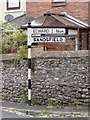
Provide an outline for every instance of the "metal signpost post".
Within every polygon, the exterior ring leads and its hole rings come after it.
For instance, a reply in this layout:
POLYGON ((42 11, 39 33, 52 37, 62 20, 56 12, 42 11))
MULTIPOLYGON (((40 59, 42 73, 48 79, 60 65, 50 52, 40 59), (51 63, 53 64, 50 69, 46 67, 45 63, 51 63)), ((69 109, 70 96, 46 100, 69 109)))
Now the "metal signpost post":
POLYGON ((75 48, 75 50, 78 50, 78 45, 77 34, 73 34, 69 35, 65 34, 65 28, 37 28, 31 27, 30 23, 28 26, 28 95, 29 105, 31 105, 31 47, 32 43, 38 43, 53 42, 65 42, 67 38, 75 38, 76 43, 75 48))
POLYGON ((32 41, 31 34, 32 34, 31 31, 32 33, 31 26, 29 24, 28 29, 28 97, 29 105, 31 105, 31 46, 32 42, 31 39, 32 41))

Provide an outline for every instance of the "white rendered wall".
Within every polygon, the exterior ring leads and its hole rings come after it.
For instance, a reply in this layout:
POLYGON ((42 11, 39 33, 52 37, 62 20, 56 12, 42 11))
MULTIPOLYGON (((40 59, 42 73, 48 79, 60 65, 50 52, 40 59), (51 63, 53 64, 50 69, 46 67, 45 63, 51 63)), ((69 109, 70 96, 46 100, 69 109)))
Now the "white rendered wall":
POLYGON ((7 10, 6 3, 7 0, 0 0, 0 22, 5 22, 5 18, 4 20, 5 15, 9 14, 13 15, 14 18, 19 16, 25 13, 26 11, 26 0, 21 0, 20 6, 21 5, 20 9, 14 10, 7 10))

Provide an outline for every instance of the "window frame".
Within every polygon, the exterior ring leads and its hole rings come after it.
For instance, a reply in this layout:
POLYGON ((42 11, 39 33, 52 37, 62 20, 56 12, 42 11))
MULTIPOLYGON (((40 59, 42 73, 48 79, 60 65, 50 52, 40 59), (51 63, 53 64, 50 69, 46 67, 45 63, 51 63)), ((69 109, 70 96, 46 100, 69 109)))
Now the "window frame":
POLYGON ((56 2, 53 0, 52 1, 52 3, 56 4, 60 3, 58 4, 62 3, 66 3, 66 0, 62 0, 60 1, 56 0, 58 1, 56 2))
POLYGON ((9 0, 7 0, 7 10, 15 10, 20 9, 20 0, 19 1, 19 6, 17 7, 9 7, 9 0))

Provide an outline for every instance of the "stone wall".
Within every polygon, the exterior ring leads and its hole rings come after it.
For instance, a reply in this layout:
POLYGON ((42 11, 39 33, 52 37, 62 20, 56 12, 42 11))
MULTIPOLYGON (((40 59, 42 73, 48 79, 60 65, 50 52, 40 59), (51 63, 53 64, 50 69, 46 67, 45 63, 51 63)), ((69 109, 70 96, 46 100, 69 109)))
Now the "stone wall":
POLYGON ((3 60, 2 63, 3 63, 2 66, 2 99, 10 102, 23 102, 25 98, 24 97, 24 96, 27 97, 26 95, 27 95, 28 86, 28 82, 27 79, 28 81, 27 74, 28 76, 27 72, 28 68, 27 70, 27 64, 25 63, 21 64, 23 65, 18 64, 20 65, 17 65, 17 61, 15 60, 8 60, 10 61, 6 60, 3 60))
MULTIPOLYGON (((77 52, 69 51, 66 52, 42 52, 37 54, 33 54, 32 57, 32 102, 34 102, 41 105, 48 104, 48 102, 50 99, 61 102, 59 103, 62 104, 73 104, 71 103, 78 104, 88 104, 88 98, 89 94, 88 90, 89 86, 89 73, 88 71, 89 55, 88 51, 75 51, 77 52)), ((27 94, 28 86, 27 70, 28 70, 27 66, 27 62, 23 63, 24 64, 18 65, 13 59, 11 60, 4 60, 2 61, 3 65, 2 73, 3 77, 2 78, 3 82, 2 91, 3 94, 2 95, 3 100, 5 100, 13 102, 22 102, 25 98, 27 94)))

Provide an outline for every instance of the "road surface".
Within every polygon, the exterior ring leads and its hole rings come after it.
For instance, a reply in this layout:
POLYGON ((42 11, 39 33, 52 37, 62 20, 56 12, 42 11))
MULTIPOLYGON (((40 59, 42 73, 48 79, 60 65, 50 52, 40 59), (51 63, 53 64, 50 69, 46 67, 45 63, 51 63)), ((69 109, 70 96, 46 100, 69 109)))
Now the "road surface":
POLYGON ((31 118, 29 116, 25 115, 21 115, 14 113, 13 113, 6 111, 2 111, 2 118, 31 118))

